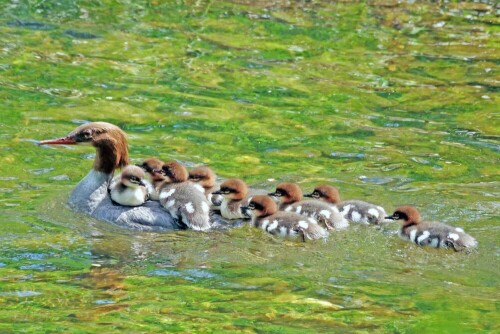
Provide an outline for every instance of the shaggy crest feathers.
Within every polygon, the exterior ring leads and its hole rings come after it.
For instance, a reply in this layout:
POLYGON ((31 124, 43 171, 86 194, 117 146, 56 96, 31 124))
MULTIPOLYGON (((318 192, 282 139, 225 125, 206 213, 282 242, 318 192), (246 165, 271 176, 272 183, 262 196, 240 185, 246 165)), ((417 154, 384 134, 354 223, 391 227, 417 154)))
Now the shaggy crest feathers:
POLYGON ((216 177, 214 172, 208 167, 204 166, 200 166, 192 169, 189 172, 189 179, 200 184, 205 188, 209 188, 214 186, 215 184, 216 177))

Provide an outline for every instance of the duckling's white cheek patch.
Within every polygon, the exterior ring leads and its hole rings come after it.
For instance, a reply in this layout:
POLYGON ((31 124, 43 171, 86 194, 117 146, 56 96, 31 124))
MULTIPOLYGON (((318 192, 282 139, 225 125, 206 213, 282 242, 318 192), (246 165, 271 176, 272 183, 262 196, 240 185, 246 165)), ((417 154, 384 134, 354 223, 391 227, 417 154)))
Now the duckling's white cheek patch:
POLYGON ((451 239, 455 241, 459 239, 459 235, 455 233, 450 233, 449 235, 448 233, 448 238, 451 239))
POLYGON ((175 193, 175 189, 170 189, 169 191, 165 192, 161 192, 160 196, 158 197, 161 199, 165 199, 169 197, 175 193))
POLYGON ((192 202, 188 202, 185 206, 186 209, 188 213, 192 214, 192 212, 193 214, 195 210, 194 209, 192 202))
POLYGON ((287 236, 287 228, 283 226, 279 228, 280 234, 280 236, 284 237, 287 236))

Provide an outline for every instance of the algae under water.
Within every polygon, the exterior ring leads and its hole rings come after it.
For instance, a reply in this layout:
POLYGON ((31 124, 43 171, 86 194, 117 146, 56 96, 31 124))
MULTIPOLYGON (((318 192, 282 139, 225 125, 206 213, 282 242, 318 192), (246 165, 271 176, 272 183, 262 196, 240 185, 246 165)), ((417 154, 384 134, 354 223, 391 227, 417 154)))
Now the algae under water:
POLYGON ((448 2, 430 3, 383 1, 333 3, 326 1, 66 1, 4 1, 0 3, 0 92, 2 116, 0 138, 0 332, 5 333, 143 333, 147 332, 314 333, 487 333, 499 331, 499 156, 498 65, 499 29, 498 6, 493 2, 448 2), (331 235, 327 242, 300 243, 272 238, 247 226, 211 232, 136 233, 76 214, 66 207, 67 194, 88 171, 94 156, 91 148, 37 148, 36 140, 61 136, 87 120, 112 122, 126 130, 134 162, 150 156, 181 160, 190 166, 208 164, 222 177, 237 177, 270 190, 280 181, 298 182, 306 192, 321 182, 338 186, 344 199, 357 198, 381 204, 389 211, 406 202, 418 206, 424 217, 462 227, 479 241, 479 251, 467 254, 418 247, 396 237, 397 223, 378 229, 359 225, 331 235))

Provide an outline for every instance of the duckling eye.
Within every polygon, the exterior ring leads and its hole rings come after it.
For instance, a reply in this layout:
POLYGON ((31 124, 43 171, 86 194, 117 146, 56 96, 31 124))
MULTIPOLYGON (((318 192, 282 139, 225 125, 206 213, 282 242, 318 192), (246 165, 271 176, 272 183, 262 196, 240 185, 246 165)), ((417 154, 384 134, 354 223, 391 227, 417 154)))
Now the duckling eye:
POLYGON ((255 205, 252 203, 251 202, 248 206, 248 207, 250 210, 254 210, 255 209, 255 205))

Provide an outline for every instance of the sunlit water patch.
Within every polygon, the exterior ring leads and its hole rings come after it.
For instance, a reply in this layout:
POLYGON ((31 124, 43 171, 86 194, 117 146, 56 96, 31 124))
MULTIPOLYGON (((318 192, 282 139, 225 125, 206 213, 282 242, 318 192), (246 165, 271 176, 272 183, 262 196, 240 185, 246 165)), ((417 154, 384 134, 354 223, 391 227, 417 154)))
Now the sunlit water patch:
POLYGON ((364 333, 491 333, 499 330, 497 316, 499 273, 498 223, 500 216, 498 173, 499 150, 497 5, 489 1, 434 4, 386 1, 354 3, 267 1, 188 2, 131 1, 102 5, 86 1, 1 3, 0 91, 2 115, 0 127, 0 331, 8 333, 71 332, 177 332, 364 333), (190 167, 208 163, 221 178, 241 177, 251 184, 271 191, 281 181, 298 182, 306 192, 323 182, 338 186, 343 199, 361 199, 383 205, 388 213, 402 203, 418 205, 424 218, 462 227, 479 240, 479 250, 466 254, 418 247, 397 237, 398 223, 375 227, 357 226, 330 234, 326 242, 306 243, 277 239, 244 224, 205 233, 186 231, 159 234, 133 232, 74 213, 65 204, 70 191, 89 170, 95 155, 90 147, 37 147, 40 139, 59 137, 91 119, 116 123, 128 133, 132 163, 150 156, 181 161, 190 167))

